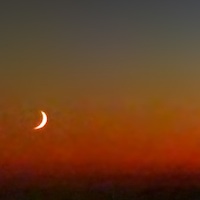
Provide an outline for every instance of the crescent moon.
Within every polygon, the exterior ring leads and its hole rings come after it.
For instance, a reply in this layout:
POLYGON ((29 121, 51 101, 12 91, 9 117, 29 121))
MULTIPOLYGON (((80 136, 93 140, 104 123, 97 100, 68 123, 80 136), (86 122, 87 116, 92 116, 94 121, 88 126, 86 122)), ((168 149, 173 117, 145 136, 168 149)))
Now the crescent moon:
POLYGON ((42 121, 38 126, 34 128, 35 130, 43 128, 46 124, 47 122, 47 116, 45 112, 41 111, 42 117, 42 121))

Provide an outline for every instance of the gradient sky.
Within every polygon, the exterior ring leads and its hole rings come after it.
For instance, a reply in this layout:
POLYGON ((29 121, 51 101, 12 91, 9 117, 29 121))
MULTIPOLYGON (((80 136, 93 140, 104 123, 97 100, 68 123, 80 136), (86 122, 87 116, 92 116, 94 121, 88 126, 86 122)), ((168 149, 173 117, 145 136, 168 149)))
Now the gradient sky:
POLYGON ((50 171, 54 173, 72 173, 73 170, 82 171, 99 170, 103 172, 133 172, 138 169, 163 170, 177 168, 200 168, 200 141, 200 95, 199 91, 200 79, 200 62, 199 58, 200 46, 199 10, 200 2, 195 0, 181 2, 171 1, 162 2, 158 1, 73 1, 67 3, 51 2, 29 2, 1 3, 0 22, 1 27, 0 64, 0 89, 1 93, 0 104, 1 108, 0 117, 0 159, 1 169, 10 173, 19 173, 24 170, 30 170, 34 173, 42 173, 50 171), (46 111, 49 116, 48 126, 43 130, 35 133, 32 129, 40 119, 40 110, 46 111), (61 168, 59 172, 54 169, 61 168))

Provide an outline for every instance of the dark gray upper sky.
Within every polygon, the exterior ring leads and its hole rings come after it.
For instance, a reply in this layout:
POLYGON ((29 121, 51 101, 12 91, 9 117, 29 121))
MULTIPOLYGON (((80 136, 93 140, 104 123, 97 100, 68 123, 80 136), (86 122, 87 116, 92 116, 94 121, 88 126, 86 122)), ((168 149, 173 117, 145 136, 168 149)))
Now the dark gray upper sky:
POLYGON ((5 95, 15 94, 20 97, 23 93, 27 99, 32 99, 36 94, 44 95, 44 99, 48 97, 57 95, 59 99, 69 96, 85 94, 89 95, 99 93, 105 94, 116 91, 120 91, 118 95, 130 94, 137 91, 137 95, 149 93, 149 89, 154 94, 159 92, 159 94, 170 92, 174 87, 174 93, 185 90, 186 84, 189 92, 198 89, 199 77, 199 37, 200 1, 191 1, 107 1, 94 1, 40 2, 1 2, 0 22, 1 28, 1 44, 0 51, 2 55, 0 73, 0 88, 5 95))

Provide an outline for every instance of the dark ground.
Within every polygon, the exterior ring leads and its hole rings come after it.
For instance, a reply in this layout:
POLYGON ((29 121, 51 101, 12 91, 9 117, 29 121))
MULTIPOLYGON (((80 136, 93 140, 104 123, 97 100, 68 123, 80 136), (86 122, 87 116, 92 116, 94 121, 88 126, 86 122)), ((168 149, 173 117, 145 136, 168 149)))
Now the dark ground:
POLYGON ((5 192, 1 192, 0 198, 3 200, 47 200, 45 199, 52 200, 106 200, 110 200, 114 199, 119 200, 200 200, 200 188, 189 188, 185 189, 177 188, 159 188, 149 189, 138 191, 133 189, 119 188, 117 189, 100 191, 96 190, 70 190, 66 188, 53 188, 50 190, 45 190, 34 188, 30 189, 24 190, 5 192))
POLYGON ((108 177, 101 179, 90 178, 86 180, 85 178, 68 179, 65 183, 54 179, 53 184, 50 184, 50 180, 44 179, 31 185, 29 184, 21 184, 19 179, 9 182, 9 184, 2 184, 0 188, 0 200, 114 200, 182 200, 200 200, 200 178, 199 174, 188 176, 184 175, 169 176, 149 177, 139 182, 140 178, 133 176, 120 177, 116 178, 113 177, 108 180, 108 177))

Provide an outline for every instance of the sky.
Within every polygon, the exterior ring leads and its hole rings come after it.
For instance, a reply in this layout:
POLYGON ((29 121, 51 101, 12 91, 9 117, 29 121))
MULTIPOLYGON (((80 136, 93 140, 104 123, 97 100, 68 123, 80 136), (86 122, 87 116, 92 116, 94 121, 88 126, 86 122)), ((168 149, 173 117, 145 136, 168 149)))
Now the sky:
POLYGON ((199 147, 200 120, 199 86, 200 82, 199 55, 200 45, 199 34, 200 2, 193 0, 180 2, 176 1, 109 1, 34 2, 1 2, 0 23, 1 28, 0 65, 0 89, 1 93, 0 104, 0 169, 8 176, 12 177, 25 171, 35 174, 48 174, 58 175, 78 173, 133 173, 145 170, 153 172, 177 169, 200 170, 199 147), (44 110, 48 116, 48 125, 40 131, 33 131, 33 127, 41 120, 40 110, 44 110))

